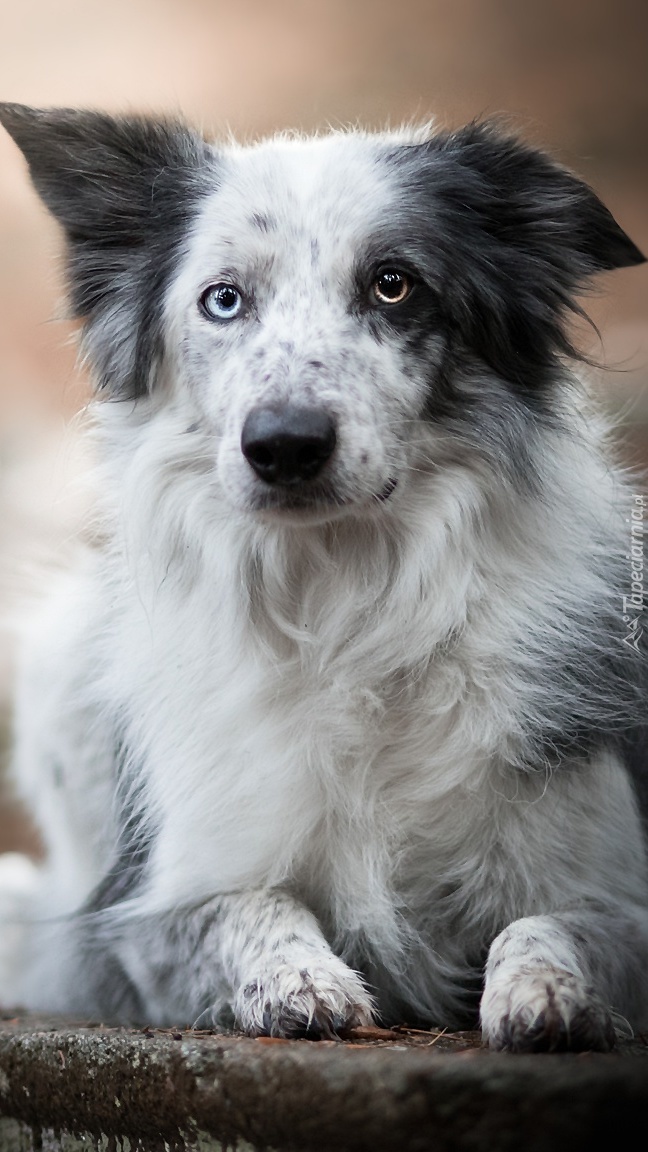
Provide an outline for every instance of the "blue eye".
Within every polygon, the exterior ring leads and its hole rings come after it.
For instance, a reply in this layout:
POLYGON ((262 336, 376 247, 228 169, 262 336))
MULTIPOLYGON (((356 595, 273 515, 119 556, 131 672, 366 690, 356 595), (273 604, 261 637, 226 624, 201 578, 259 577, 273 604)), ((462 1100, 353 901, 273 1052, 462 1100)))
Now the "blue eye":
POLYGON ((200 306, 203 312, 209 319, 224 320, 230 320, 239 315, 243 306, 243 298, 239 291, 234 285, 226 283, 219 283, 208 287, 202 294, 199 301, 200 306))

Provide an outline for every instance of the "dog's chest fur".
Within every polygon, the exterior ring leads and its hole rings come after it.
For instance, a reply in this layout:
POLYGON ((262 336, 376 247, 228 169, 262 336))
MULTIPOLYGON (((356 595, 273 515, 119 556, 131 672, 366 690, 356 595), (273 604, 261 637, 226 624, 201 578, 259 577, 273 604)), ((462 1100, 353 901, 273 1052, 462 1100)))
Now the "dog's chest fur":
MULTIPOLYGON (((379 956, 384 970, 421 972, 429 982, 435 952, 456 974, 482 961, 481 940, 508 923, 513 908, 531 911, 564 885, 573 863, 565 859, 555 877, 541 862, 559 846, 573 817, 569 776, 550 781, 551 766, 541 760, 521 775, 525 752, 536 752, 532 691, 526 687, 530 719, 521 713, 520 686, 527 645, 541 644, 550 608, 538 595, 538 585, 571 539, 575 602, 592 581, 571 522, 553 520, 553 540, 533 548, 543 523, 520 499, 510 534, 492 526, 483 495, 447 474, 439 478, 434 500, 410 517, 402 511, 387 525, 260 531, 224 516, 212 527, 212 544, 199 556, 176 548, 175 534, 158 534, 159 521, 143 497, 131 507, 127 537, 140 542, 117 600, 122 618, 115 668, 119 670, 117 712, 128 712, 132 743, 147 779, 148 818, 155 824, 147 907, 263 885, 291 885, 317 913, 338 950, 351 959, 379 956), (524 620, 524 644, 510 634, 512 621, 524 620)), ((594 869, 594 843, 581 847, 594 869)), ((569 830, 576 858, 580 832, 569 830)), ((598 769, 591 768, 593 798, 598 769)))

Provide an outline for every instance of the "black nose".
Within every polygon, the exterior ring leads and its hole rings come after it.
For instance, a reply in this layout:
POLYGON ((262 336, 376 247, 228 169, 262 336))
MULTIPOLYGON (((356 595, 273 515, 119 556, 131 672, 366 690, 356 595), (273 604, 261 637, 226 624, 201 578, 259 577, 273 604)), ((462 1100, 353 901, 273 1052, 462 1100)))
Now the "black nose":
POLYGON ((285 405, 281 406, 264 406, 253 409, 246 418, 241 437, 241 448, 245 457, 258 476, 269 484, 294 484, 314 478, 320 471, 333 452, 336 442, 335 424, 330 415, 322 409, 285 405))

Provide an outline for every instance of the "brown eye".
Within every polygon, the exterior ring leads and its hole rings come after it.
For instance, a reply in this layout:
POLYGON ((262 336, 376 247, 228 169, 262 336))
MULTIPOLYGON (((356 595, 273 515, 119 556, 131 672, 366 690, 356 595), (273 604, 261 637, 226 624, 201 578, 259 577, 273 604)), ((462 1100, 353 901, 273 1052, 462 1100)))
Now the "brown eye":
POLYGON ((398 304, 405 300, 411 292, 413 286, 409 277, 396 269, 386 269, 380 273, 372 284, 371 293, 376 302, 383 304, 398 304))

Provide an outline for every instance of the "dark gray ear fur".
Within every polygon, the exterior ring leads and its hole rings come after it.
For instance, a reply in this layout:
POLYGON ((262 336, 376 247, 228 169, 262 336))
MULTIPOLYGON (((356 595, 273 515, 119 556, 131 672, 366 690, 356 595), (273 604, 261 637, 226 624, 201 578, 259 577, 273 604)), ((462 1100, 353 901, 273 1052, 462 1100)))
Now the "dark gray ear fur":
POLYGON ((64 109, 41 110, 8 103, 0 104, 0 120, 24 153, 37 191, 65 231, 68 243, 70 296, 74 314, 86 320, 86 344, 100 387, 118 396, 133 397, 146 393, 150 387, 161 347, 160 305, 179 247, 202 194, 215 186, 213 154, 203 139, 181 124, 136 116, 114 117, 99 112, 64 109))
POLYGON ((644 257, 587 184, 542 153, 489 122, 472 124, 453 133, 441 134, 423 144, 399 148, 394 158, 418 208, 421 230, 435 261, 443 260, 445 275, 444 302, 458 334, 482 360, 532 398, 555 378, 556 355, 576 355, 565 329, 566 313, 580 310, 574 298, 593 273, 644 263, 644 257))

